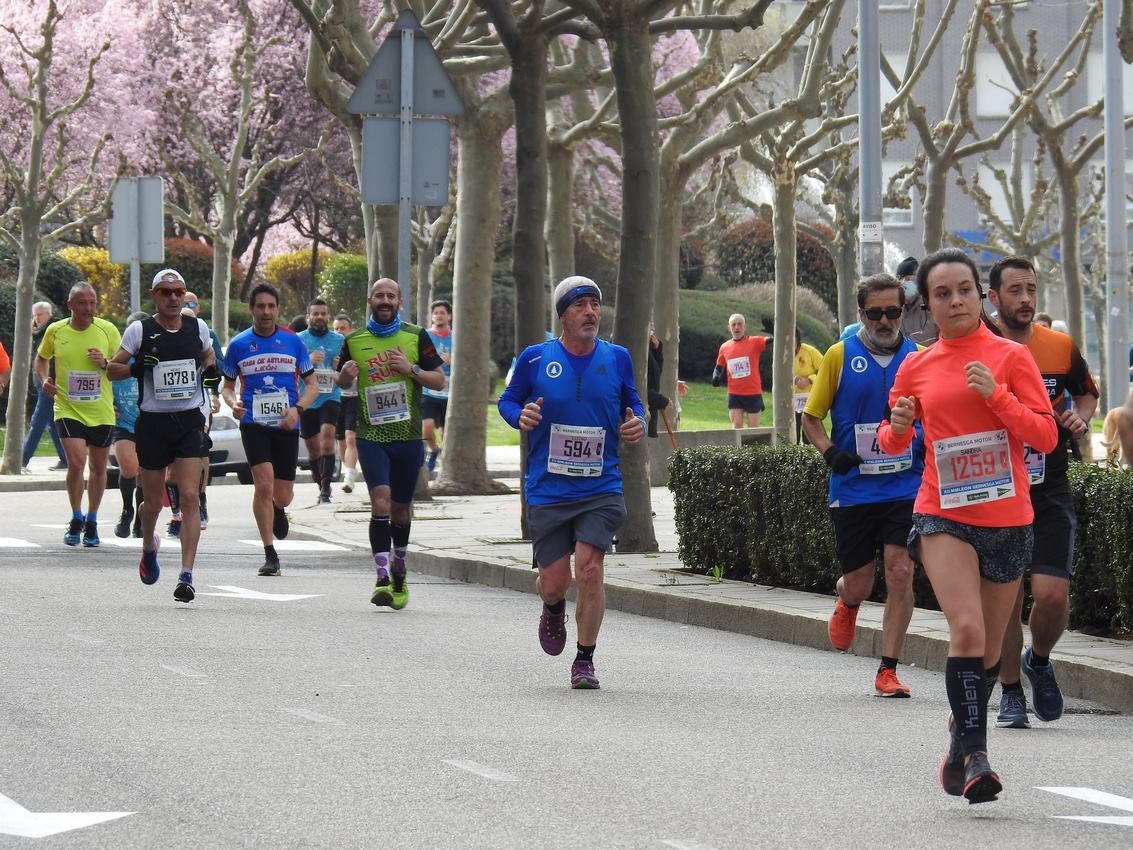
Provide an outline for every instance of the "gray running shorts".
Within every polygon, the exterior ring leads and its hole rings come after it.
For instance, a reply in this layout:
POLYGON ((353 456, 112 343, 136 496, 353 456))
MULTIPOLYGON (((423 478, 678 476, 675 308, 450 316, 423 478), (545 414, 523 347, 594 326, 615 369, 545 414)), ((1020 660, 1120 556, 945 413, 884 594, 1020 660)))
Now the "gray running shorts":
POLYGON ((607 552, 611 550, 613 538, 624 523, 627 514, 622 493, 615 493, 574 502, 528 506, 528 526, 533 542, 535 566, 548 566, 572 552, 576 541, 581 541, 607 552))
POLYGON ((996 583, 1009 583, 1020 578, 1031 562, 1033 539, 1032 526, 986 527, 965 524, 934 515, 914 513, 912 517, 912 529, 909 534, 908 549, 910 557, 916 564, 923 565, 920 549, 920 536, 941 533, 953 536, 972 546, 978 557, 980 576, 996 583))

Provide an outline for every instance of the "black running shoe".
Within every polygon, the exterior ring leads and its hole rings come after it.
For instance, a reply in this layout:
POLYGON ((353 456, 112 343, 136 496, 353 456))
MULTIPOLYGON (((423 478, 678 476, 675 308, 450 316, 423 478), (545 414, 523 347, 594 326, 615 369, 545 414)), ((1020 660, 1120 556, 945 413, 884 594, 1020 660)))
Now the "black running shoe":
POLYGON ((100 543, 96 522, 88 520, 84 524, 84 528, 82 540, 83 547, 98 547, 100 543))
POLYGON ((69 523, 64 535, 64 543, 69 546, 79 546, 85 523, 83 519, 72 518, 69 523))
POLYGON ((126 538, 130 536, 132 523, 134 518, 132 511, 123 510, 121 514, 120 519, 114 530, 116 537, 121 538, 126 538))
POLYGON ((264 565, 259 568, 258 573, 259 576, 281 576, 280 563, 278 557, 269 556, 266 556, 264 565))
POLYGON ((982 803, 996 800, 998 794, 1002 789, 1002 783, 990 766, 986 752, 974 752, 967 757, 964 770, 965 776, 964 780, 963 795, 970 804, 982 803))
POLYGON ((940 782, 943 789, 947 794, 954 796, 960 796, 964 793, 965 775, 964 759, 959 737, 957 733, 952 715, 950 714, 948 719, 949 745, 945 758, 940 767, 940 782))
POLYGON ((273 520, 273 534, 278 539, 285 539, 289 532, 289 522, 284 509, 278 506, 273 504, 274 517, 273 520))
POLYGON ((178 583, 173 593, 174 599, 180 602, 187 603, 192 602, 195 598, 195 591, 192 582, 192 572, 184 571, 180 574, 178 583))

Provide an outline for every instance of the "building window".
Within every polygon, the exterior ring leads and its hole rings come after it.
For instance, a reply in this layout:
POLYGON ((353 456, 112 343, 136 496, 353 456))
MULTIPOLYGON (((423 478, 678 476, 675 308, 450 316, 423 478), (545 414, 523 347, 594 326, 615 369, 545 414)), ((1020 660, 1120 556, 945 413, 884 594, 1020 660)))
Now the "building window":
POLYGON ((976 54, 975 72, 976 116, 982 118, 1004 118, 1010 115, 1012 104, 1015 98, 1015 87, 998 53, 981 52, 976 54))

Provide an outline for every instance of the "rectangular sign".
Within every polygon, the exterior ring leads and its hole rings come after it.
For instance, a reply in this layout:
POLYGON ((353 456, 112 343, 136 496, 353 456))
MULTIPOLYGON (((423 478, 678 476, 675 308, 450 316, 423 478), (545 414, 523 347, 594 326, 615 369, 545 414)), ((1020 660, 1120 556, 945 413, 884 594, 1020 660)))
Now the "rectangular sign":
POLYGON ((143 263, 160 263, 164 261, 164 216, 163 183, 161 177, 124 178, 115 187, 112 197, 111 217, 109 223, 109 244, 110 260, 115 263, 127 264, 136 260, 143 263))
MULTIPOLYGON (((411 204, 421 206, 442 206, 448 201, 451 127, 447 119, 413 119, 412 180, 411 204)), ((386 118, 365 118, 363 124, 363 161, 361 195, 364 203, 380 205, 397 205, 399 201, 400 119, 394 117, 386 118)))

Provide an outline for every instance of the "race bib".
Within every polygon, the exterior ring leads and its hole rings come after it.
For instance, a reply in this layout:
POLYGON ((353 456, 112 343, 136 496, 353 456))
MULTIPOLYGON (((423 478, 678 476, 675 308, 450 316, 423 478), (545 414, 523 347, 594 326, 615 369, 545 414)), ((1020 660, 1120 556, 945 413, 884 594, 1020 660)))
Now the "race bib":
POLYGON ((809 397, 809 393, 799 393, 795 392, 793 396, 793 409, 796 414, 801 413, 804 411, 807 401, 809 397))
POLYGON ((315 369, 315 380, 320 394, 329 394, 334 391, 336 384, 336 379, 334 369, 315 369))
POLYGON ((366 387, 365 396, 367 419, 370 425, 378 425, 408 420, 410 416, 405 382, 398 381, 387 384, 376 384, 366 387))
POLYGON ((252 405, 252 421, 256 424, 271 426, 278 425, 283 420, 290 405, 287 392, 283 390, 253 394, 252 405))
POLYGON ((900 455, 888 455, 881 450, 877 440, 877 432, 880 423, 855 424, 855 451, 864 461, 857 467, 861 475, 877 475, 894 473, 910 469, 912 465, 912 445, 900 455))
POLYGON ((171 401, 191 398, 195 395, 197 388, 197 362, 192 359, 177 360, 161 362, 152 368, 155 398, 160 401, 171 401))
POLYGON ((1046 454, 1024 444, 1024 460, 1027 470, 1030 484, 1034 485, 1043 483, 1045 479, 1045 466, 1046 454))
POLYGON ((938 474, 941 507, 946 509, 1009 498, 1015 495, 1011 466, 1010 450, 1005 429, 966 435, 936 441, 933 446, 938 474))
POLYGON ((551 473, 579 477, 593 477, 600 476, 602 472, 605 435, 605 429, 601 427, 594 427, 551 424, 547 469, 551 473))
POLYGON ((727 368, 729 377, 738 379, 749 377, 751 374, 750 358, 746 356, 734 358, 727 360, 727 368))
POLYGON ((68 383, 67 392, 68 400, 72 402, 91 402, 99 400, 101 396, 101 371, 72 371, 68 373, 68 383))

